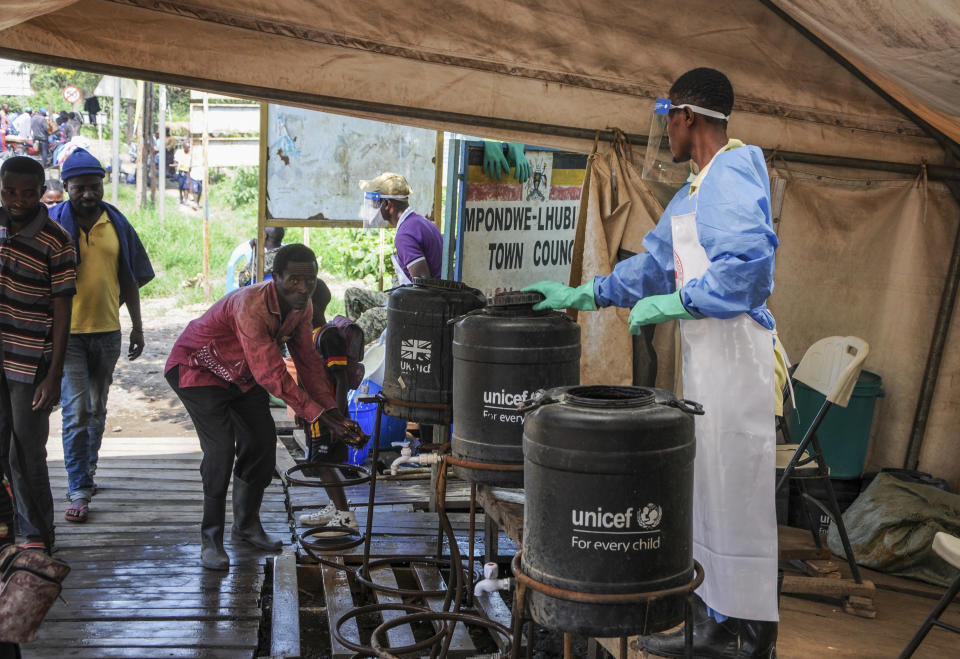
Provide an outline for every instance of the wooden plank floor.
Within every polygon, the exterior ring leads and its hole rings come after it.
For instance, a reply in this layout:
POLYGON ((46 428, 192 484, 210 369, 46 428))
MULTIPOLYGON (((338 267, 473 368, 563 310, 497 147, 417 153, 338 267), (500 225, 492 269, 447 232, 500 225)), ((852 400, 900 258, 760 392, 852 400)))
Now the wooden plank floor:
MULTIPOLYGON (((878 588, 875 599, 877 614, 875 619, 860 618, 843 612, 842 607, 836 602, 785 596, 781 599, 779 635, 777 645, 777 656, 781 659, 804 659, 824 657, 850 659, 895 659, 936 603, 934 599, 878 588)), ((960 637, 947 631, 934 628, 914 655, 915 659, 955 659, 960 657, 960 637)), ((960 603, 955 602, 940 619, 955 625, 960 625, 960 603)), ((628 659, 654 659, 656 655, 645 653, 631 641, 628 659)), ((617 639, 603 639, 602 644, 617 657, 617 639)), ((908 587, 917 583, 884 575, 888 583, 898 582, 908 587)), ((866 572, 865 578, 873 579, 877 573, 866 572)))
MULTIPOLYGON (((96 657, 151 658, 162 657, 245 658, 255 656, 261 619, 260 597, 267 554, 244 543, 235 544, 230 540, 231 511, 228 497, 225 539, 232 566, 226 574, 203 569, 199 563, 199 526, 202 513, 202 490, 199 473, 201 454, 196 438, 125 438, 106 435, 95 480, 101 488, 91 503, 89 520, 84 525, 64 521, 66 478, 59 441, 48 443, 50 474, 55 506, 57 556, 71 564, 72 572, 64 582, 63 601, 56 602, 34 642, 23 647, 24 658, 96 657)), ((277 478, 265 494, 261 515, 266 531, 291 540, 284 493, 277 478)))

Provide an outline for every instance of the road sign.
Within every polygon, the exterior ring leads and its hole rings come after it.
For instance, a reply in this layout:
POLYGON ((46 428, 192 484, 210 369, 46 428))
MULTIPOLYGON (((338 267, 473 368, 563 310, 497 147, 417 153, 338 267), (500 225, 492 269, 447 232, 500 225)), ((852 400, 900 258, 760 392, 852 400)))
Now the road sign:
POLYGON ((66 102, 72 104, 78 103, 81 99, 81 91, 76 86, 68 85, 63 89, 62 94, 63 97, 66 102))

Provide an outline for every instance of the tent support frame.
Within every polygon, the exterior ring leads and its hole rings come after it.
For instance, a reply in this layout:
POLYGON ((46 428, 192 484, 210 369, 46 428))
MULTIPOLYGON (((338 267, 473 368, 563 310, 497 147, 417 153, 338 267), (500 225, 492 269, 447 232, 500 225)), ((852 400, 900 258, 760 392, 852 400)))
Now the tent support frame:
MULTIPOLYGON (((599 135, 602 140, 612 142, 615 134, 613 130, 597 130, 573 126, 566 126, 449 112, 268 88, 105 64, 0 47, 0 57, 111 75, 155 82, 258 100, 336 112, 372 114, 441 123, 466 125, 498 131, 513 131, 553 137, 559 137, 592 141, 599 135)), ((892 172, 916 176, 922 172, 922 164, 892 162, 776 150, 779 158, 793 162, 892 172)), ((960 180, 960 167, 934 164, 926 164, 927 175, 930 180, 960 180)), ((628 134, 627 138, 633 145, 646 146, 646 135, 628 134)), ((928 130, 933 130, 911 114, 910 118, 928 130)), ((766 150, 767 156, 773 150, 766 150)))
MULTIPOLYGON (((904 462, 904 469, 914 470, 918 468, 921 449, 934 396, 947 337, 949 332, 958 292, 960 288, 960 221, 958 221, 951 257, 924 371, 921 387, 904 462)), ((944 181, 955 199, 960 206, 960 184, 954 181, 944 181)))

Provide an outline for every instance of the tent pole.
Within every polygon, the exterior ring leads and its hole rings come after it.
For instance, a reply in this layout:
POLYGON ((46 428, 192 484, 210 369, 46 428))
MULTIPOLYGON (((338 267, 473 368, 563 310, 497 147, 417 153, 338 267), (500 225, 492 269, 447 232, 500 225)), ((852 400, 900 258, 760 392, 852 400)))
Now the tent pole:
MULTIPOLYGON (((958 291, 960 287, 960 222, 958 222, 951 258, 934 328, 933 336, 927 358, 919 397, 904 462, 904 469, 914 470, 918 468, 920 455, 933 398, 935 394, 938 377, 946 341, 949 331, 958 291)), ((945 182, 959 205, 960 203, 960 186, 951 181, 945 182)))
POLYGON ((159 194, 159 214, 161 225, 165 220, 165 201, 166 179, 166 116, 167 94, 166 84, 165 85, 159 85, 159 104, 158 137, 159 161, 158 168, 157 183, 159 194))
MULTIPOLYGON (((209 186, 209 164, 208 159, 209 139, 208 124, 209 96, 208 92, 203 92, 202 97, 203 102, 202 163, 203 168, 202 185, 203 220, 202 227, 203 290, 205 302, 209 304, 211 300, 210 267, 210 247, 209 186)), ((258 252, 262 252, 262 244, 258 244, 258 252)))
POLYGON ((135 203, 137 209, 142 209, 144 204, 146 172, 143 165, 147 156, 146 146, 144 141, 145 125, 144 115, 146 104, 146 85, 144 81, 137 80, 137 96, 134 125, 134 132, 136 144, 136 161, 135 170, 136 174, 135 191, 135 203))
POLYGON ((121 77, 115 76, 115 83, 113 97, 112 120, 112 153, 111 200, 115 208, 118 204, 119 190, 119 180, 121 175, 119 151, 120 133, 121 77))

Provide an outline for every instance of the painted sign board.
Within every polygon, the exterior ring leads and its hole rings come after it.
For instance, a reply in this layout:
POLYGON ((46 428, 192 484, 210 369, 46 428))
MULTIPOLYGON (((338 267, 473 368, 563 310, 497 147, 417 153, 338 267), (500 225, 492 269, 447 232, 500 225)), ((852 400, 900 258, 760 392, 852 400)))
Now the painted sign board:
POLYGON ((508 173, 500 180, 492 179, 483 172, 483 147, 474 143, 468 147, 466 159, 466 185, 459 232, 458 251, 460 279, 490 296, 500 292, 516 290, 540 280, 552 280, 566 284, 569 280, 579 203, 587 159, 585 154, 526 147, 526 156, 531 166, 532 176, 521 185, 508 173))
POLYGON ((371 179, 385 171, 401 173, 412 187, 410 206, 422 213, 429 212, 434 203, 435 162, 437 153, 437 135, 435 131, 338 115, 312 110, 269 104, 266 114, 265 129, 261 133, 264 154, 266 185, 266 218, 278 220, 302 220, 335 223, 357 221, 362 198, 358 181, 371 179))

